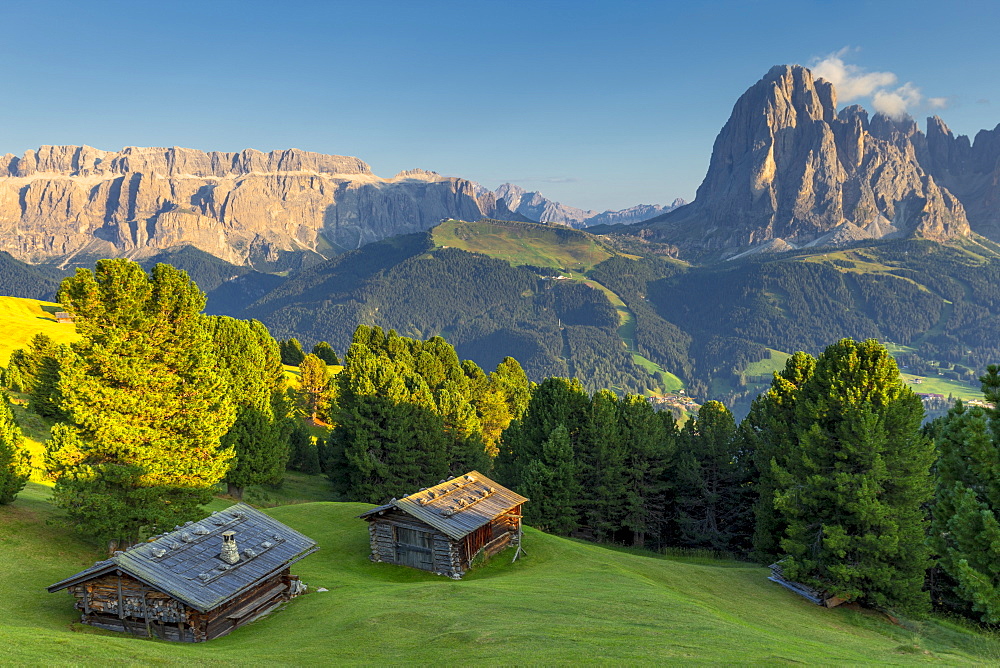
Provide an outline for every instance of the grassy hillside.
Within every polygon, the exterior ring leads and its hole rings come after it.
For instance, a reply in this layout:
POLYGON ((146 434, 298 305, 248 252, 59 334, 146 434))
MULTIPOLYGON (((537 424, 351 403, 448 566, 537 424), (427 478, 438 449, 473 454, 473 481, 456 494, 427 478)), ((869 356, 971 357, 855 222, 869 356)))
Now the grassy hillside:
POLYGON ((509 261, 514 265, 531 265, 578 272, 587 271, 613 254, 591 235, 566 227, 531 223, 482 221, 472 222, 448 220, 433 229, 433 238, 436 245, 456 248, 484 254, 509 261))
POLYGON ((26 346, 31 337, 40 332, 47 334, 58 343, 67 343, 77 339, 75 325, 55 322, 54 312, 62 310, 59 304, 15 297, 0 297, 0 365, 6 365, 13 350, 26 346))
POLYGON ((6 665, 70 664, 75 665, 207 665, 422 664, 685 663, 728 664, 809 662, 827 664, 984 664, 1000 662, 1000 641, 936 621, 893 625, 880 615, 857 610, 819 608, 766 580, 766 569, 740 563, 663 557, 622 551, 525 531, 526 556, 512 565, 508 551, 458 582, 407 568, 369 562, 367 528, 355 516, 367 506, 360 504, 314 503, 279 507, 266 511, 317 540, 322 549, 295 567, 312 591, 266 619, 206 644, 179 644, 127 637, 80 626, 68 593, 46 594, 44 587, 90 564, 99 555, 65 528, 45 521, 55 517, 44 487, 32 484, 13 505, 0 508, 0 655, 6 665))

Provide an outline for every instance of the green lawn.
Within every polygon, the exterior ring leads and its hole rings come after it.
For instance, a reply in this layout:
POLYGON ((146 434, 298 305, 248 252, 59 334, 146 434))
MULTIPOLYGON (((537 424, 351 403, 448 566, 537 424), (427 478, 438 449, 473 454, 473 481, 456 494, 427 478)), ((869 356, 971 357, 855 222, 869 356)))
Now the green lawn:
POLYGON ((58 343, 70 343, 78 338, 74 324, 56 323, 54 313, 63 309, 59 304, 35 300, 4 296, 0 298, 0 365, 6 366, 11 353, 16 349, 26 347, 31 337, 40 332, 47 334, 58 343))
POLYGON ((276 507, 267 512, 317 540, 323 549, 294 567, 313 592, 291 602, 285 609, 219 640, 201 644, 179 644, 129 637, 80 626, 68 593, 47 594, 43 588, 91 564, 100 554, 57 521, 45 487, 32 484, 13 505, 0 508, 0 662, 9 665, 219 665, 568 664, 771 664, 803 662, 828 665, 994 664, 1000 661, 1000 640, 939 621, 893 624, 881 615, 857 610, 819 608, 766 580, 766 569, 737 562, 655 556, 557 538, 527 528, 524 541, 526 556, 512 565, 509 550, 458 582, 420 571, 368 561, 368 536, 365 524, 354 516, 369 506, 362 504, 313 503, 276 507))

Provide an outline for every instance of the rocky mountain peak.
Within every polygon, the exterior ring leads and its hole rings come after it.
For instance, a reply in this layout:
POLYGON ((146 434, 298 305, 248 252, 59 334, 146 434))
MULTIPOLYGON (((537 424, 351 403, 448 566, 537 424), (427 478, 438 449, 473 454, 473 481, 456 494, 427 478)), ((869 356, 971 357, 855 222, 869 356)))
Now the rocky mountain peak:
POLYGON ((938 184, 921 165, 918 156, 927 152, 925 138, 911 118, 895 119, 880 113, 870 118, 860 106, 850 106, 837 114, 835 87, 799 65, 775 66, 737 100, 731 115, 715 141, 709 169, 693 203, 649 222, 660 238, 693 249, 735 252, 780 239, 791 247, 813 244, 844 243, 866 238, 913 235, 944 239, 970 233, 962 204, 938 184))

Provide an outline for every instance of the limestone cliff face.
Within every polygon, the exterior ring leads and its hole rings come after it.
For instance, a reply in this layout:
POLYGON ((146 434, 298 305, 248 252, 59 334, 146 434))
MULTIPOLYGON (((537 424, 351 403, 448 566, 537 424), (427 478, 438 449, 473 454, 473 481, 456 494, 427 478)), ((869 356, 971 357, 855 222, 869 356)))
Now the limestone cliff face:
POLYGON ((0 157, 0 248, 27 262, 66 261, 80 255, 144 257, 174 246, 191 245, 238 265, 277 260, 282 251, 323 251, 332 245, 349 248, 397 234, 428 229, 444 217, 478 219, 487 213, 472 182, 415 169, 387 180, 374 175, 366 163, 356 158, 311 153, 294 149, 267 153, 251 150, 236 153, 206 152, 180 148, 127 148, 115 153, 84 146, 44 146, 19 157, 8 154, 0 157))
POLYGON ((1000 124, 992 130, 980 130, 972 143, 965 135, 955 137, 942 120, 936 116, 928 119, 925 147, 920 159, 935 179, 961 200, 965 205, 970 224, 973 230, 996 241, 1000 240, 1000 124))
POLYGON ((775 66, 737 101, 731 116, 716 139, 709 169, 693 203, 656 219, 650 228, 661 238, 695 250, 741 249, 780 240, 789 247, 895 236, 914 236, 942 240, 970 234, 969 226, 962 203, 923 168, 917 154, 924 152, 922 136, 911 119, 899 122, 880 114, 870 120, 862 108, 854 106, 837 113, 835 89, 825 80, 814 80, 810 71, 800 66, 775 66))

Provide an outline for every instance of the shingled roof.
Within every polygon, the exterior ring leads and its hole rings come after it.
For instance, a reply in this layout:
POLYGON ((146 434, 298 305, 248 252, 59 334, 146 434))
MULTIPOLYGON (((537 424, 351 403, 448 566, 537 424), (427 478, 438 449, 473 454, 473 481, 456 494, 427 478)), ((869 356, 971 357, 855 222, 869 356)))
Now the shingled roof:
POLYGON ((116 570, 120 570, 152 587, 168 594, 202 613, 217 607, 258 583, 319 549, 316 542, 250 506, 240 503, 197 522, 190 522, 149 542, 140 544, 97 563, 89 568, 47 588, 50 593, 116 570), (221 560, 222 532, 234 531, 241 560, 231 565, 221 560))
POLYGON ((453 539, 458 540, 487 524, 498 516, 528 501, 528 499, 494 482, 477 471, 472 471, 467 474, 441 482, 431 487, 363 513, 358 517, 367 518, 394 508, 407 513, 444 533, 453 539))

